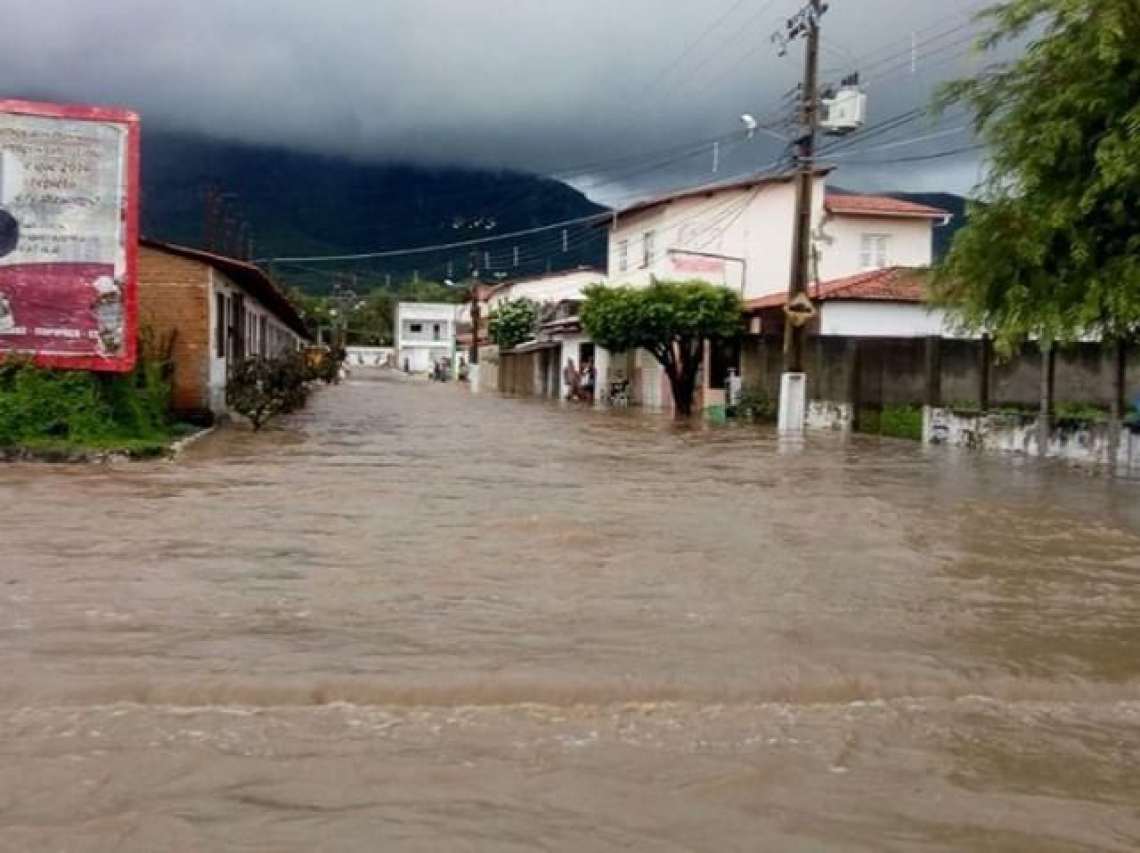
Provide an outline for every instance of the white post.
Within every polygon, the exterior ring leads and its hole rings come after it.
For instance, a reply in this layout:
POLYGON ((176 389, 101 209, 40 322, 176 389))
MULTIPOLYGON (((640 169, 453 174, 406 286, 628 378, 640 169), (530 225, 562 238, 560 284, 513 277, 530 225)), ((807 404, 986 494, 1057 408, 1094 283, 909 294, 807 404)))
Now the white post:
POLYGON ((781 380, 781 388, 779 402, 778 432, 782 438, 802 438, 805 432, 806 412, 806 375, 802 373, 783 373, 781 380))

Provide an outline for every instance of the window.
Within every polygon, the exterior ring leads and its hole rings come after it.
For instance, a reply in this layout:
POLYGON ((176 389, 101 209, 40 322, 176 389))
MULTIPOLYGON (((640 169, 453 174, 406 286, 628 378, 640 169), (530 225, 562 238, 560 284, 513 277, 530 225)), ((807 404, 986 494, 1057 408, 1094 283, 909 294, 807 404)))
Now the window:
POLYGON ((873 270, 888 267, 888 252, 889 236, 882 234, 863 234, 861 242, 860 265, 860 270, 873 270))
POLYGON ((228 301, 224 293, 216 292, 215 321, 215 355, 219 358, 225 358, 226 352, 228 317, 228 301))
POLYGON ((656 235, 654 231, 648 231, 644 233, 643 244, 643 263, 645 267, 650 267, 656 262, 656 235))
POLYGON ((423 333, 423 328, 422 324, 418 323, 411 323, 409 326, 409 332, 415 334, 423 333))
POLYGON ((618 267, 620 272, 624 272, 628 271, 629 255, 629 244, 628 240, 623 240, 618 245, 618 267))
POLYGON ((259 332, 258 336, 259 340, 260 354, 264 356, 269 355, 268 334, 268 318, 265 314, 259 317, 259 332))
POLYGON ((434 341, 441 341, 441 324, 433 324, 433 337, 434 341))

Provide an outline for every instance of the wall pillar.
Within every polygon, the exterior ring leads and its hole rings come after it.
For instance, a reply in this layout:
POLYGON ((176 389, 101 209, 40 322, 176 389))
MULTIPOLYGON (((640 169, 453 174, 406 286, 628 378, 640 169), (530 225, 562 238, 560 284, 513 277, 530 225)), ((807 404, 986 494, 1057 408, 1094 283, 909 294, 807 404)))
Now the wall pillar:
POLYGON ((940 408, 942 403, 941 337, 937 336, 926 337, 924 351, 925 371, 924 398, 925 405, 932 408, 940 408))
POLYGON ((979 408, 983 413, 988 411, 991 405, 993 360, 994 348, 992 338, 986 333, 982 338, 980 348, 979 383, 979 408))
POLYGON ((1040 402, 1040 411, 1038 427, 1038 455, 1042 457, 1046 456, 1052 432, 1055 405, 1056 363, 1056 345, 1042 343, 1041 397, 1040 402))
POLYGON ((1127 395, 1127 343, 1121 338, 1111 350, 1112 368, 1112 396, 1110 408, 1108 462, 1115 470, 1118 460, 1124 418, 1128 408, 1127 395))
POLYGON ((860 416, 862 389, 861 380, 862 361, 861 342, 856 339, 851 338, 846 341, 846 347, 844 356, 845 368, 845 392, 846 402, 851 406, 851 428, 857 431, 860 426, 860 416))

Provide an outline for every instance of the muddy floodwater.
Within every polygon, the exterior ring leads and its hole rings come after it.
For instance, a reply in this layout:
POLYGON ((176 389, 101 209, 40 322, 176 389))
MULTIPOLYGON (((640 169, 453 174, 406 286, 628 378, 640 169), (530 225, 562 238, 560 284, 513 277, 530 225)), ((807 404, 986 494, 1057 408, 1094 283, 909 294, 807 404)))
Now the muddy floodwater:
POLYGON ((1007 457, 983 458, 868 438, 813 437, 802 452, 783 452, 770 434, 756 429, 678 430, 659 419, 468 395, 453 387, 364 376, 319 394, 304 416, 262 436, 226 430, 203 440, 181 462, 84 468, 12 465, 0 469, 0 851, 855 851, 1135 851, 1140 849, 1140 484, 1007 457))

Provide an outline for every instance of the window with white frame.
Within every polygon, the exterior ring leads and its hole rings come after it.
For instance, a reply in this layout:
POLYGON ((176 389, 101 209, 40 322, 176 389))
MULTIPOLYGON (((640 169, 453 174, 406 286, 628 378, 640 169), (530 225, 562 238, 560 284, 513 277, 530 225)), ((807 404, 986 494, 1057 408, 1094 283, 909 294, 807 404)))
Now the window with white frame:
POLYGON ((889 242, 889 235, 881 234, 863 234, 861 239, 860 270, 872 270, 886 268, 889 264, 888 254, 889 242))
POLYGON ((620 272, 624 272, 628 271, 629 257, 629 244, 628 240, 623 240, 618 245, 618 267, 620 272))
POLYGON ((656 262, 656 231, 648 231, 644 233, 643 244, 643 263, 645 267, 650 267, 656 262))

